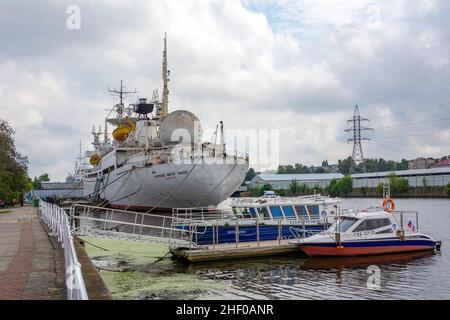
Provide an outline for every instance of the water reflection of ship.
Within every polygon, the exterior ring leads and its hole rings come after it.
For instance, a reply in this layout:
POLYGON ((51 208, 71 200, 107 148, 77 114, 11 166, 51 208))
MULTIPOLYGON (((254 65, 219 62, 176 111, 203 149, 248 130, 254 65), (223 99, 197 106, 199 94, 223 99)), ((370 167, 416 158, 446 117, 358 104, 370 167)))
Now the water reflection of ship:
POLYGON ((338 269, 340 270, 348 268, 355 268, 366 267, 372 265, 385 265, 406 263, 436 254, 436 253, 428 251, 416 252, 382 255, 351 257, 339 257, 333 258, 329 257, 325 258, 310 258, 306 259, 301 267, 304 270, 323 270, 338 269))
POLYGON ((237 264, 233 261, 207 262, 200 264, 192 264, 188 265, 189 269, 194 271, 217 270, 237 270, 250 268, 255 270, 261 268, 267 270, 272 268, 278 268, 283 266, 290 267, 295 267, 302 270, 327 270, 353 268, 364 268, 371 265, 405 264, 438 254, 430 251, 416 252, 372 256, 350 257, 307 258, 303 255, 293 254, 289 256, 284 256, 260 259, 246 259, 241 261, 242 263, 237 264))

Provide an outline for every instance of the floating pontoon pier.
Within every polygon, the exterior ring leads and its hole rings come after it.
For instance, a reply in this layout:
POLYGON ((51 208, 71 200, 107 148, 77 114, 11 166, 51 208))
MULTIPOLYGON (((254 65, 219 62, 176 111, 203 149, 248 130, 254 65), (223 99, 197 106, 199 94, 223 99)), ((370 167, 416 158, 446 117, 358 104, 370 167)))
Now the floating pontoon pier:
MULTIPOLYGON (((205 208, 174 208, 172 215, 172 229, 185 231, 185 238, 187 245, 181 245, 172 244, 169 249, 174 258, 190 262, 200 262, 249 258, 256 258, 294 253, 298 252, 298 246, 287 243, 294 238, 304 238, 328 228, 329 224, 328 217, 316 215, 296 215, 288 219, 283 216, 274 217, 267 215, 263 217, 257 214, 253 215, 243 215, 241 210, 232 207, 231 209, 205 208)), ((305 204, 296 206, 307 210, 305 204)), ((265 198, 264 204, 269 205, 265 198)), ((320 204, 316 203, 318 210, 320 204)))
POLYGON ((213 245, 207 245, 194 248, 172 247, 171 246, 170 251, 175 258, 193 263, 200 262, 223 260, 249 258, 255 258, 288 254, 292 254, 298 252, 298 246, 287 243, 290 240, 273 240, 271 241, 249 242, 234 244, 228 243, 213 245))

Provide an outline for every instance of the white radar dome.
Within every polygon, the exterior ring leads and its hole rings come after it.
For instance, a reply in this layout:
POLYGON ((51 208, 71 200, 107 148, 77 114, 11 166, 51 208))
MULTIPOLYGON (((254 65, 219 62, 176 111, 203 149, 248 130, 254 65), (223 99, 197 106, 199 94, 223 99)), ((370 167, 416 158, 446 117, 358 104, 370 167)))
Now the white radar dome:
POLYGON ((169 113, 163 120, 160 129, 160 136, 162 141, 166 143, 193 143, 197 145, 201 143, 202 129, 200 121, 197 116, 189 111, 185 110, 179 110, 169 113))

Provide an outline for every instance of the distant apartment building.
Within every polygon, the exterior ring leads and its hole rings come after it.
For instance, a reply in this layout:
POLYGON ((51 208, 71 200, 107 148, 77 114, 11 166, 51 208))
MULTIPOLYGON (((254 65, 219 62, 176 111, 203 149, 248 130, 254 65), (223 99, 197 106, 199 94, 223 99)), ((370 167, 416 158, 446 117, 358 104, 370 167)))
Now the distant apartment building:
POLYGON ((439 160, 430 166, 432 167, 430 168, 441 168, 450 167, 450 156, 443 158, 439 160))
POLYGON ((425 158, 421 157, 416 159, 415 159, 408 162, 408 169, 411 170, 427 169, 431 167, 435 162, 436 160, 432 158, 425 158))

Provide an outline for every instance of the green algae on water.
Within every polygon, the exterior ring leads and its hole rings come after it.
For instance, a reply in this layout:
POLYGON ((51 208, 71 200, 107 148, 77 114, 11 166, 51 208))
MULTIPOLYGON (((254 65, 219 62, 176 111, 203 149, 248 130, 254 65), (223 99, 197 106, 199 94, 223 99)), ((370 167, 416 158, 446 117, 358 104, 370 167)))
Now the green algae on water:
POLYGON ((213 290, 220 290, 225 287, 221 282, 210 280, 200 279, 196 276, 192 274, 153 274, 142 272, 115 272, 101 271, 100 273, 111 293, 114 299, 194 299, 206 291, 213 290))
POLYGON ((163 244, 145 243, 128 240, 114 239, 102 238, 85 236, 81 237, 85 242, 85 248, 88 255, 93 259, 106 257, 112 259, 130 261, 132 260, 134 265, 144 265, 155 261, 169 253, 169 246, 163 244))
POLYGON ((144 243, 126 240, 90 237, 81 237, 85 242, 86 252, 100 271, 101 276, 114 299, 194 299, 211 290, 224 290, 224 282, 199 278, 198 275, 187 273, 185 268, 181 268, 169 259, 160 259, 164 257, 168 258, 169 247, 163 244, 144 243))

